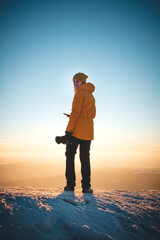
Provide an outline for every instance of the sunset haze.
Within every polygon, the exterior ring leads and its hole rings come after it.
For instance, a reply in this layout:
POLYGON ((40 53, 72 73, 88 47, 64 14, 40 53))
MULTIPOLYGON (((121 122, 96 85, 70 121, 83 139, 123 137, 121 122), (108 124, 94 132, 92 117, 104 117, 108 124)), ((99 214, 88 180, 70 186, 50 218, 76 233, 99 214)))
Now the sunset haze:
MULTIPOLYGON (((160 2, 155 0, 136 0, 132 1, 122 0, 96 0, 76 1, 52 0, 18 1, 2 0, 0 4, 0 27, 1 31, 0 44, 0 164, 6 165, 19 163, 46 164, 53 165, 53 175, 64 174, 65 168, 65 145, 57 145, 54 137, 64 135, 68 121, 67 117, 63 113, 70 114, 72 101, 74 94, 72 78, 75 73, 82 72, 88 75, 88 81, 95 85, 94 96, 96 100, 96 117, 94 121, 95 130, 91 148, 91 165, 93 173, 109 168, 125 168, 160 169, 160 45, 160 2)), ((76 170, 80 168, 78 152, 76 158, 76 170)))

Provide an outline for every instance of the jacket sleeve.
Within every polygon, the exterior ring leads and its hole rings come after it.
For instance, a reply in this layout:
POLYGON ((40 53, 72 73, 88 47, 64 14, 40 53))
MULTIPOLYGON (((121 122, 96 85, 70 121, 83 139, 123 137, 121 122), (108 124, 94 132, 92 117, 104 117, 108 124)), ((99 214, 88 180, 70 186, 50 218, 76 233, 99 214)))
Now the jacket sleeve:
POLYGON ((79 93, 81 92, 77 91, 74 96, 72 105, 72 109, 69 120, 66 130, 66 131, 70 132, 74 132, 74 127, 78 119, 81 112, 82 107, 83 103, 83 96, 79 93))
POLYGON ((96 106, 94 104, 94 111, 92 117, 92 119, 94 119, 96 115, 96 106))

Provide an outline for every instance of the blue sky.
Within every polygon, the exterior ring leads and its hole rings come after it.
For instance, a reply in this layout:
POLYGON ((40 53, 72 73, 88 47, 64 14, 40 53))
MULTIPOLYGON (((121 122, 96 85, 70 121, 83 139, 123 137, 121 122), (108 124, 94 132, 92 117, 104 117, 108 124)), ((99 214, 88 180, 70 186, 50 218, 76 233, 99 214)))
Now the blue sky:
POLYGON ((62 112, 70 113, 73 96, 72 76, 78 72, 83 72, 89 76, 88 81, 92 82, 96 88, 95 94, 97 110, 97 116, 95 120, 95 145, 111 146, 124 144, 152 146, 155 151, 159 151, 160 143, 160 112, 159 108, 160 96, 160 23, 160 2, 155 0, 147 0, 121 1, 115 0, 57 1, 30 1, 23 0, 7 1, 1 0, 0 5, 0 29, 1 33, 0 46, 0 143, 23 142, 27 139, 32 139, 32 132, 36 129, 34 137, 37 133, 37 139, 46 142, 55 135, 64 133, 67 121, 62 112), (48 134, 44 134, 45 130, 48 134))

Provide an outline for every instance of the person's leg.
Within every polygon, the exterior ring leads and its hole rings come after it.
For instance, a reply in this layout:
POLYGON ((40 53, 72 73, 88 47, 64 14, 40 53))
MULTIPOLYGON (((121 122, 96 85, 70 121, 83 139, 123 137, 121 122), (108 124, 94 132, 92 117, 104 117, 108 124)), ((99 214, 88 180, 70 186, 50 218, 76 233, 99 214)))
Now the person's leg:
POLYGON ((90 166, 90 149, 91 141, 89 141, 81 140, 80 145, 80 153, 81 169, 82 179, 81 184, 82 182, 82 188, 85 189, 89 189, 91 185, 90 182, 90 177, 91 173, 90 166))
POLYGON ((73 188, 74 190, 76 177, 75 174, 75 165, 74 160, 76 152, 78 145, 79 144, 75 141, 73 141, 72 144, 67 144, 66 149, 65 156, 66 154, 66 170, 65 174, 67 182, 67 187, 73 188))

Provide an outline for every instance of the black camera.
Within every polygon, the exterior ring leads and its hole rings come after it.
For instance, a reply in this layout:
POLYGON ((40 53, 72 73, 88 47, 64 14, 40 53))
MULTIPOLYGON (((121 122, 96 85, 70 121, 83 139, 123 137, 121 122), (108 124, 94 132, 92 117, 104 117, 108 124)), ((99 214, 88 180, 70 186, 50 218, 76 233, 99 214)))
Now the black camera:
POLYGON ((55 140, 57 144, 63 143, 61 144, 67 144, 66 137, 67 136, 57 136, 56 135, 55 140))

